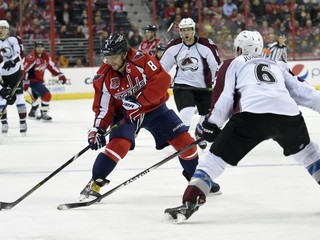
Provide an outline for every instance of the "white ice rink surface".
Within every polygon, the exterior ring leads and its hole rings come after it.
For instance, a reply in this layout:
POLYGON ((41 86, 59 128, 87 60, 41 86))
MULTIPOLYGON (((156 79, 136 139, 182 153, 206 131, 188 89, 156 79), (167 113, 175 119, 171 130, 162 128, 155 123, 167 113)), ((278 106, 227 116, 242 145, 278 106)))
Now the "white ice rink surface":
MULTIPOLYGON (((155 239, 164 240, 208 239, 219 240, 310 240, 318 239, 320 231, 320 189, 305 169, 290 158, 283 156, 280 147, 270 140, 256 147, 240 164, 239 167, 229 167, 217 181, 221 185, 222 195, 208 197, 207 202, 186 222, 182 224, 165 223, 163 213, 166 208, 180 205, 183 192, 187 184, 181 173, 181 168, 176 158, 106 197, 101 203, 85 208, 61 211, 56 208, 59 204, 77 200, 79 193, 90 178, 92 164, 98 152, 89 150, 12 209, 0 211, 0 240, 138 240, 142 239, 149 240, 155 239)), ((24 137, 20 137, 16 108, 12 106, 8 108, 10 129, 8 135, 0 137, 0 201, 11 202, 16 200, 87 146, 86 133, 92 124, 93 116, 91 109, 91 100, 76 100, 72 101, 52 101, 50 114, 53 118, 52 124, 28 120, 28 134, 24 137)), ((140 131, 135 151, 129 153, 125 159, 120 162, 109 178, 111 182, 103 191, 107 191, 163 159, 174 152, 171 146, 162 151, 155 150, 153 140, 148 132, 140 131)), ((311 138, 320 144, 320 115, 309 110, 302 109, 310 132, 311 138)), ((171 99, 167 105, 174 107, 171 99)))

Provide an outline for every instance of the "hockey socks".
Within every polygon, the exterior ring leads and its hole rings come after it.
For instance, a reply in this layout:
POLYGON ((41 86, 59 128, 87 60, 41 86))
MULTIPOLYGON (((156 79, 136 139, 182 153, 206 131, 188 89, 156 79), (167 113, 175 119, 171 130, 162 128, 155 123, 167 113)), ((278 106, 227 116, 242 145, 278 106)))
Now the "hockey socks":
POLYGON ((97 179, 104 179, 112 172, 115 167, 117 163, 109 157, 107 156, 103 153, 99 153, 99 154, 97 157, 93 166, 92 173, 92 177, 94 180, 97 179))
POLYGON ((197 155, 194 159, 190 160, 185 160, 180 157, 179 158, 180 163, 184 170, 183 176, 184 174, 187 179, 188 179, 187 176, 191 177, 195 171, 198 164, 198 157, 197 155))
POLYGON ((315 179, 318 184, 320 184, 320 158, 319 160, 308 166, 307 169, 311 176, 315 179))

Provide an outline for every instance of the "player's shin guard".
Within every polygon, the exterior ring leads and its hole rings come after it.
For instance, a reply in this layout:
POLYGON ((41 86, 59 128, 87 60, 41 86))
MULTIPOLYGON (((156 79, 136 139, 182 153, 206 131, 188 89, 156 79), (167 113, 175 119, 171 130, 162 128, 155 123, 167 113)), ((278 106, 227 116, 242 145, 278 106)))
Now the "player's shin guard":
POLYGON ((307 169, 310 174, 320 186, 320 158, 319 160, 308 166, 307 169))
POLYGON ((180 163, 183 168, 184 169, 183 174, 186 178, 188 180, 189 177, 189 180, 195 171, 196 167, 198 164, 198 157, 197 155, 194 159, 190 160, 185 160, 180 157, 179 158, 180 163))
POLYGON ((320 151, 318 146, 315 142, 311 141, 310 142, 307 146, 297 153, 292 155, 292 156, 295 160, 303 165, 308 171, 318 184, 320 184, 320 151))
POLYGON ((186 190, 185 191, 183 197, 183 203, 187 202, 188 201, 193 203, 197 203, 201 204, 205 203, 206 199, 206 197, 209 193, 212 186, 212 182, 208 174, 201 170, 197 169, 193 175, 186 190), (199 202, 196 201, 198 200, 199 202))
POLYGON ((92 173, 92 177, 94 180, 97 179, 104 179, 112 172, 115 167, 117 163, 109 157, 103 153, 99 153, 99 154, 97 157, 93 166, 92 173))

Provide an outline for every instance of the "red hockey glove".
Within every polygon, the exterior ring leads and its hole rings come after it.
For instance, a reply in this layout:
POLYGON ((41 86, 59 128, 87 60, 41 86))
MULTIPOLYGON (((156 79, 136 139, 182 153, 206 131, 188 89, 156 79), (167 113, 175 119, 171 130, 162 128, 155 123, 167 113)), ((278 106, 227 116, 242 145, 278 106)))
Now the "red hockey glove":
POLYGON ((60 74, 58 78, 59 80, 59 82, 60 80, 62 84, 66 84, 66 80, 67 80, 64 74, 60 74))
POLYGON ((30 86, 30 80, 25 79, 24 81, 23 79, 23 90, 26 91, 27 91, 30 86))
POLYGON ((127 120, 131 121, 131 122, 135 121, 139 119, 141 114, 142 114, 140 110, 141 106, 142 106, 137 100, 132 97, 128 97, 128 98, 122 100, 122 105, 125 110, 125 112, 127 120))
POLYGON ((106 131, 104 129, 97 127, 95 127, 90 130, 89 129, 88 136, 88 142, 90 146, 91 149, 96 150, 100 149, 101 148, 106 145, 106 140, 104 135, 106 131))

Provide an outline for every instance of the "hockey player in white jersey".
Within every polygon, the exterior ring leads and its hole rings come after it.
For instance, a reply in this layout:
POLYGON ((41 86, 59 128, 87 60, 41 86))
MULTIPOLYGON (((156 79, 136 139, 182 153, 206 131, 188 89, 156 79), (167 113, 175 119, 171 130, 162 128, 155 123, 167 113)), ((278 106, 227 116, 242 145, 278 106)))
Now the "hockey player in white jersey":
POLYGON ((302 164, 319 185, 320 183, 320 153, 318 145, 310 140, 309 135, 303 116, 299 110, 298 105, 307 107, 320 113, 320 93, 305 82, 300 81, 288 71, 287 65, 283 62, 266 59, 261 56, 263 45, 263 40, 259 32, 252 31, 243 31, 235 38, 234 47, 237 58, 226 60, 218 70, 216 84, 214 89, 212 107, 211 112, 203 123, 204 133, 204 139, 212 143, 210 151, 200 158, 198 166, 183 195, 183 205, 175 208, 169 208, 165 210, 166 217, 171 221, 183 221, 187 219, 205 203, 211 182, 223 173, 227 165, 236 166, 243 157, 260 143, 265 140, 272 139, 282 147, 284 156, 292 156, 298 163, 302 164))
MULTIPOLYGON (((169 42, 163 55, 160 62, 164 69, 168 72, 176 65, 176 73, 173 80, 174 84, 173 89, 173 93, 176 106, 179 112, 179 115, 183 122, 188 127, 190 127, 192 118, 196 107, 198 112, 201 117, 196 127, 195 136, 198 140, 202 135, 202 126, 201 126, 206 114, 209 112, 213 85, 216 71, 220 63, 220 59, 218 53, 218 49, 211 39, 196 36, 195 32, 196 24, 191 18, 185 18, 180 21, 179 28, 180 38, 174 39, 169 42)), ((205 149, 208 144, 203 140, 199 145, 200 148, 205 149)))
POLYGON ((11 105, 15 103, 18 111, 20 123, 20 131, 23 135, 27 132, 26 113, 27 115, 26 103, 23 92, 22 85, 23 71, 21 67, 24 51, 22 43, 20 39, 14 36, 9 36, 9 23, 5 20, 0 20, 0 58, 1 66, 0 70, 2 78, 2 87, 0 91, 1 98, 0 102, 0 106, 2 129, 2 133, 5 134, 8 132, 9 125, 7 119, 7 105, 11 105), (10 93, 14 93, 13 95, 10 93))

